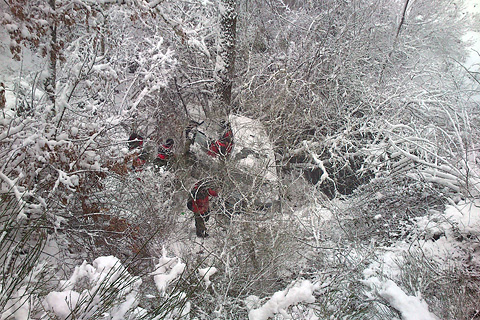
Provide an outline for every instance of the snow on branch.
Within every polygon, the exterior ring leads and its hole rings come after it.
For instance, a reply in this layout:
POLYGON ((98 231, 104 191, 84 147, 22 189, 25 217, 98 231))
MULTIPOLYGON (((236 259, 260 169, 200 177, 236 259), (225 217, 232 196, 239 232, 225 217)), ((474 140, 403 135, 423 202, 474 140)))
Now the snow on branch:
POLYGON ((118 258, 111 256, 104 256, 94 260, 92 264, 88 264, 84 261, 82 265, 76 267, 71 277, 67 280, 63 280, 63 291, 54 291, 47 294, 42 304, 44 308, 60 319, 74 318, 91 319, 95 317, 102 309, 102 305, 109 301, 117 301, 109 307, 110 319, 125 319, 128 311, 134 309, 138 304, 137 295, 142 281, 139 277, 132 276, 122 264, 118 258))
POLYGON ((169 284, 183 274, 186 264, 181 262, 180 258, 176 257, 171 258, 167 257, 167 253, 164 247, 162 251, 162 256, 159 260, 159 262, 156 266, 156 270, 152 274, 154 277, 154 281, 156 285, 158 290, 162 294, 160 295, 165 295, 169 284))
POLYGON ((77 175, 68 175, 70 174, 59 169, 53 168, 57 171, 58 174, 58 178, 55 183, 50 193, 53 194, 61 183, 63 185, 71 191, 75 191, 75 187, 78 185, 79 179, 77 175))
POLYGON ((415 296, 409 296, 396 284, 392 280, 382 281, 376 277, 372 277, 361 282, 373 289, 377 295, 384 299, 395 309, 400 312, 403 320, 439 320, 436 316, 428 310, 428 306, 426 302, 419 297, 415 296))
POLYGON ((211 284, 210 277, 218 271, 218 269, 212 266, 211 267, 201 268, 198 269, 198 273, 201 278, 203 278, 205 285, 208 288, 210 285, 211 284))
MULTIPOLYGON (((24 193, 21 192, 16 184, 17 179, 12 180, 6 176, 3 172, 0 171, 0 179, 4 181, 8 186, 10 190, 14 193, 16 199, 19 203, 19 206, 20 210, 17 219, 20 220, 27 218, 27 217, 24 211, 25 202, 23 198, 24 193)), ((1 191, 3 192, 3 187, 1 191)))
POLYGON ((160 4, 166 0, 153 0, 148 2, 148 7, 150 8, 154 8, 158 6, 160 4))
MULTIPOLYGON (((277 292, 262 306, 256 309, 249 310, 249 320, 266 320, 272 317, 276 314, 279 313, 286 318, 290 318, 286 310, 291 306, 304 302, 309 303, 315 303, 315 298, 313 295, 314 291, 320 289, 320 283, 313 283, 308 280, 304 280, 299 282, 293 282, 293 286, 282 291, 277 292)), ((249 300, 254 300, 256 297, 250 295, 249 300)))
MULTIPOLYGON (((400 154, 416 163, 424 166, 425 168, 421 170, 422 176, 428 180, 448 187, 455 191, 459 191, 466 186, 466 182, 469 178, 466 173, 455 167, 448 161, 440 157, 435 158, 444 164, 441 164, 423 159, 418 156, 413 154, 401 147, 394 141, 390 139, 389 142, 390 146, 400 154)), ((476 176, 473 180, 477 180, 476 176)))
POLYGON ((306 151, 311 157, 315 164, 322 170, 322 174, 320 178, 320 184, 324 182, 327 179, 331 180, 331 178, 329 178, 328 172, 327 172, 323 162, 319 157, 317 154, 310 150, 310 148, 307 141, 304 140, 303 143, 304 146, 306 151))

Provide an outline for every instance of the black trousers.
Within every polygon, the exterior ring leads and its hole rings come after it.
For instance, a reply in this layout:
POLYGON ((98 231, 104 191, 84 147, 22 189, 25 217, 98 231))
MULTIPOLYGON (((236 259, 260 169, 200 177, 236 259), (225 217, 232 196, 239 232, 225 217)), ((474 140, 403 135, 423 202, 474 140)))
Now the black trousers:
POLYGON ((203 235, 206 233, 206 229, 205 222, 209 220, 209 212, 206 213, 202 215, 198 213, 194 213, 195 223, 196 231, 197 235, 203 235))

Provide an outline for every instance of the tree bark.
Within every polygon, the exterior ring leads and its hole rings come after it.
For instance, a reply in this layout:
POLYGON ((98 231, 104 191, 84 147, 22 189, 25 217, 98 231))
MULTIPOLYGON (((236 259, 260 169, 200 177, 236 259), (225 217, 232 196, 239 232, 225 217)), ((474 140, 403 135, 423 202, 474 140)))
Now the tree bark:
POLYGON ((227 116, 230 112, 231 106, 232 86, 233 86, 234 74, 236 42, 237 5, 237 0, 220 0, 220 30, 215 69, 215 86, 214 113, 223 113, 227 116))
POLYGON ((383 81, 384 74, 386 67, 387 62, 390 60, 393 53, 396 49, 399 37, 402 27, 404 24, 410 0, 405 0, 405 1, 400 22, 397 28, 393 44, 392 49, 389 53, 382 66, 382 67, 379 79, 379 83, 382 83, 383 81))
POLYGON ((0 84, 0 109, 2 110, 3 118, 5 118, 5 113, 6 103, 5 86, 3 82, 1 83, 0 84))
POLYGON ((54 106, 53 110, 55 110, 56 97, 55 93, 56 83, 56 67, 58 54, 57 41, 57 20, 55 15, 56 5, 56 0, 48 0, 48 3, 52 11, 52 18, 50 26, 50 47, 47 53, 48 63, 48 76, 44 82, 44 87, 47 94, 49 100, 54 106))

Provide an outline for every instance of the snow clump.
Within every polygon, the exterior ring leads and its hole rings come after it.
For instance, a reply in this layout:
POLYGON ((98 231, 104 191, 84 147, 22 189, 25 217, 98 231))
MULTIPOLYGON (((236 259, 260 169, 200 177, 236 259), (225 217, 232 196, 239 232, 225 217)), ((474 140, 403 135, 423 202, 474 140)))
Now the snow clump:
POLYGON ((210 285, 211 284, 210 277, 218 271, 217 268, 213 267, 201 268, 199 268, 198 271, 199 276, 204 280, 206 288, 207 286, 207 289, 210 285))
POLYGON ((171 282, 179 277, 185 271, 186 264, 181 262, 180 258, 176 257, 171 258, 167 257, 167 253, 164 247, 162 251, 162 256, 159 260, 159 262, 156 266, 156 270, 152 274, 154 277, 154 281, 156 285, 159 292, 164 296, 168 287, 171 282))
MULTIPOLYGON (((291 287, 281 291, 276 292, 264 305, 258 308, 250 310, 249 315, 249 320, 266 320, 279 312, 285 318, 291 318, 287 312, 288 308, 303 302, 310 303, 315 303, 315 298, 313 293, 321 287, 318 283, 313 283, 307 280, 297 282, 293 282, 291 287)), ((252 306, 258 298, 254 296, 247 297, 247 302, 251 302, 252 306)), ((314 314, 310 313, 312 317, 308 318, 313 320, 314 314)))
POLYGON ((428 310, 428 304, 419 297, 415 296, 409 296, 396 284, 391 280, 381 281, 378 277, 373 277, 363 281, 364 284, 369 286, 381 297, 385 300, 402 315, 402 320, 438 320, 438 318, 428 310))
POLYGON ((142 282, 140 278, 131 276, 123 266, 118 258, 111 256, 96 258, 91 265, 85 262, 81 265, 76 267, 70 279, 61 282, 64 290, 51 292, 46 296, 42 304, 45 309, 54 315, 59 319, 65 319, 74 316, 74 314, 81 315, 85 318, 93 317, 98 310, 102 307, 103 299, 110 299, 109 293, 115 295, 115 301, 122 301, 119 305, 114 305, 104 314, 108 314, 110 319, 115 320, 124 319, 128 310, 135 308, 137 304, 136 297, 138 293, 138 289, 142 282))

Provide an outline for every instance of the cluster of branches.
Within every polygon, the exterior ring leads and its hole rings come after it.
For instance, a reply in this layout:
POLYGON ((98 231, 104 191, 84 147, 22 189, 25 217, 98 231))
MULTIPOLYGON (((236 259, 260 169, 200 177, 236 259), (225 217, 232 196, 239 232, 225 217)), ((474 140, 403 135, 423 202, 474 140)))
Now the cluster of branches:
POLYGON ((289 165, 308 172, 309 178, 323 183, 328 194, 334 196, 336 192, 349 193, 359 185, 378 173, 401 173, 407 163, 423 177, 467 194, 478 195, 478 175, 471 167, 476 154, 475 134, 470 127, 475 120, 474 104, 466 90, 466 75, 460 63, 464 45, 460 39, 469 22, 460 7, 448 1, 437 2, 434 9, 428 1, 393 3, 378 0, 347 5, 336 0, 303 6, 272 1, 266 6, 258 5, 258 11, 270 24, 259 22, 253 16, 242 30, 242 59, 238 59, 240 84, 236 93, 236 102, 240 110, 263 118, 272 127, 282 167, 289 165))
MULTIPOLYGON (((262 120, 269 128, 276 147, 278 163, 284 174, 299 171, 309 173, 312 182, 318 182, 328 196, 346 194, 375 176, 409 174, 476 198, 479 194, 477 165, 478 134, 473 125, 479 115, 472 112, 474 105, 462 89, 464 81, 460 61, 461 46, 457 40, 463 31, 458 8, 448 1, 436 2, 434 11, 429 1, 394 3, 384 0, 348 3, 338 0, 318 1, 219 1, 220 5, 207 1, 117 1, 9 0, 2 4, 9 12, 2 22, 12 39, 10 50, 15 60, 28 52, 46 59, 32 72, 23 71, 15 79, 2 85, 2 92, 14 93, 15 101, 2 98, 3 114, 0 119, 0 183, 2 218, 13 226, 14 217, 21 224, 8 230, 20 230, 41 217, 42 226, 31 229, 39 243, 28 248, 36 255, 48 234, 61 231, 73 235, 69 243, 80 249, 103 246, 107 251, 93 250, 95 254, 116 251, 119 255, 142 254, 148 236, 139 240, 139 228, 121 214, 144 214, 138 221, 149 234, 159 232, 155 225, 161 225, 163 237, 168 237, 174 220, 157 212, 170 213, 175 192, 179 190, 169 175, 158 177, 145 172, 142 180, 123 177, 129 158, 123 144, 130 133, 135 131, 145 136, 145 140, 158 144, 167 134, 181 142, 187 119, 187 104, 202 104, 208 116, 219 117, 232 112, 239 112, 262 120), (121 170, 111 170, 115 164, 123 166, 121 170), (216 30, 221 30, 218 48, 216 30), (12 202, 18 210, 6 208, 12 202)), ((289 221, 275 220, 275 224, 265 223, 259 215, 246 215, 228 220, 240 227, 228 229, 227 237, 218 241, 225 272, 222 296, 238 310, 238 301, 227 297, 240 297, 267 287, 272 294, 286 283, 276 283, 284 270, 282 248, 286 243, 294 250, 301 250, 300 242, 289 242, 296 234, 289 221)), ((3 238, 20 243, 20 249, 5 246, 17 262, 30 234, 14 232, 3 238)), ((22 274, 32 272, 33 263, 22 274)))
MULTIPOLYGON (((174 188, 171 177, 154 175, 148 169, 135 178, 128 174, 133 153, 126 150, 126 139, 132 131, 145 135, 145 143, 157 144, 168 134, 181 140, 185 121, 185 104, 179 95, 181 90, 187 101, 200 102, 211 112, 216 109, 205 101, 216 95, 221 96, 219 103, 228 98, 231 87, 235 42, 225 50, 224 64, 216 63, 215 33, 210 27, 217 24, 217 14, 222 15, 214 3, 173 1, 162 2, 156 1, 70 1, 54 0, 23 1, 9 0, 0 4, 6 13, 1 20, 9 36, 12 59, 21 61, 19 73, 2 79, 0 133, 0 188, 2 195, 2 222, 18 221, 2 235, 2 252, 10 256, 12 269, 4 269, 0 276, 7 286, 11 274, 26 274, 2 298, 2 306, 7 305, 10 298, 21 293, 24 278, 45 260, 23 265, 18 262, 27 250, 40 254, 47 238, 56 238, 65 248, 53 258, 92 259, 101 254, 114 254, 127 259, 131 256, 151 258, 144 248, 154 235, 162 234, 159 238, 168 238, 173 229, 173 217, 170 213, 174 188), (31 228, 31 222, 41 218, 42 226, 31 228), (22 229, 33 232, 35 236, 24 236, 22 229), (214 77, 223 81, 215 88, 214 77), (9 210, 6 206, 10 203, 19 210, 9 210), (178 82, 171 81, 177 69, 178 82), (16 249, 25 245, 29 250, 16 249), (179 57, 183 63, 178 69, 179 57)), ((229 13, 224 20, 227 29, 235 26, 235 1, 224 1, 229 13)), ((28 296, 46 288, 36 287, 24 294, 28 296)), ((62 262, 53 266, 68 269, 62 262)))

